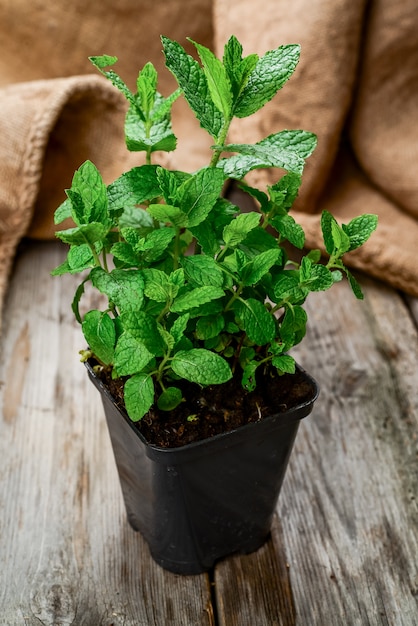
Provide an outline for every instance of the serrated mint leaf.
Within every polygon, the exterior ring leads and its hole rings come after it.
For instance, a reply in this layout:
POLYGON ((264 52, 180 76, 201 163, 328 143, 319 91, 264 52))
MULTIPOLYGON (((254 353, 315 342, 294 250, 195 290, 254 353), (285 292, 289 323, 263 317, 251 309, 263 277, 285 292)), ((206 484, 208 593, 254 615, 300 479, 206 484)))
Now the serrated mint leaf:
POLYGON ((123 329, 128 332, 144 344, 147 350, 155 356, 163 356, 165 352, 165 343, 160 333, 158 324, 154 318, 142 311, 140 311, 133 313, 124 313, 120 316, 121 318, 123 329))
POLYGON ((245 238, 250 231, 257 227, 262 216, 256 212, 241 213, 229 223, 223 230, 223 237, 226 247, 233 248, 239 245, 245 238))
POLYGON ((143 269, 143 275, 145 282, 144 292, 147 297, 158 302, 166 302, 171 299, 174 299, 178 292, 178 288, 170 282, 168 275, 164 272, 160 270, 151 268, 143 269))
POLYGON ((335 222, 335 219, 330 212, 324 210, 321 215, 321 226, 322 234, 326 250, 329 255, 333 254, 334 246, 334 242, 332 232, 332 223, 335 222))
POLYGON ((188 218, 185 212, 180 209, 179 207, 170 205, 162 204, 151 204, 148 208, 149 214, 155 219, 162 223, 170 223, 174 226, 178 228, 182 228, 188 226, 188 218))
POLYGON ((224 328, 225 322, 223 317, 219 315, 210 315, 199 318, 196 327, 196 335, 198 339, 203 340, 210 339, 216 337, 221 333, 224 328))
POLYGON ((358 282, 347 268, 344 268, 348 281, 352 290, 354 294, 357 299, 362 300, 364 299, 364 295, 361 288, 360 284, 358 282))
POLYGON ((125 121, 125 137, 128 150, 133 151, 146 151, 150 153, 161 150, 167 152, 175 150, 178 141, 172 131, 171 121, 168 115, 155 121, 150 128, 146 122, 142 120, 143 116, 135 105, 131 105, 127 113, 125 121))
POLYGON ((121 92, 130 103, 134 104, 136 103, 135 98, 131 91, 117 73, 113 70, 105 70, 104 68, 115 64, 118 59, 116 56, 104 55, 99 56, 92 56, 88 58, 96 68, 121 92))
POLYGON ((91 310, 86 314, 82 323, 82 331, 89 347, 97 358, 106 365, 113 363, 115 341, 116 337, 114 323, 108 314, 97 310, 91 310))
POLYGON ((281 257, 281 251, 277 248, 262 252, 251 261, 245 264, 241 272, 241 277, 244 285, 255 285, 271 268, 281 257))
POLYGON ((108 227, 100 223, 91 223, 56 232, 56 236, 62 241, 70 245, 81 245, 87 243, 92 245, 104 239, 109 231, 108 227))
POLYGON ((173 312, 179 313, 190 310, 222 297, 225 295, 223 289, 213 286, 203 286, 191 290, 186 293, 179 296, 176 299, 170 309, 173 312))
POLYGON ((296 369, 296 364, 294 359, 289 355, 279 355, 281 356, 276 356, 272 358, 272 363, 281 374, 285 374, 286 373, 290 374, 294 374, 296 369))
POLYGON ((137 90, 142 110, 144 111, 146 117, 148 117, 154 105, 156 97, 157 89, 158 75, 156 70, 152 63, 148 61, 139 74, 137 80, 137 90))
POLYGON ((267 310, 263 303, 253 298, 249 298, 246 300, 237 300, 234 305, 234 311, 241 322, 244 329, 250 340, 259 345, 264 345, 274 339, 276 329, 273 317, 267 310))
POLYGON ((94 267, 95 263, 92 252, 91 247, 87 244, 83 244, 78 246, 74 246, 70 248, 67 259, 69 267, 70 272, 74 273, 79 272, 94 267))
POLYGON ((164 228, 154 230, 147 235, 144 246, 144 258, 146 262, 151 263, 158 260, 166 251, 171 242, 175 236, 175 228, 165 226, 164 228))
POLYGON ((144 344, 133 335, 125 331, 120 336, 116 345, 114 357, 114 364, 118 376, 123 376, 135 374, 141 372, 144 368, 152 359, 154 355, 148 351, 144 344))
MULTIPOLYGON (((286 349, 289 349, 300 342, 306 334, 307 314, 305 310, 300 306, 296 305, 291 307, 286 308, 286 311, 280 326, 280 336, 286 347, 286 349)), ((281 345, 280 354, 283 349, 281 345)))
POLYGON ((193 382, 204 385, 219 384, 226 382, 232 377, 232 373, 228 364, 221 356, 205 349, 193 349, 186 351, 179 351, 173 358, 171 362, 171 366, 174 372, 179 376, 193 382))
POLYGON ((335 220, 331 222, 331 232, 334 244, 333 254, 341 257, 344 253, 349 251, 350 247, 350 239, 348 235, 344 231, 340 225, 339 225, 335 220))
POLYGON ((260 363, 256 361, 250 361, 243 367, 242 384, 243 388, 250 392, 256 388, 256 370, 260 363))
POLYGON ((170 411, 176 408, 181 402, 183 400, 181 390, 175 387, 167 387, 161 394, 158 399, 157 403, 158 409, 166 411, 170 411))
POLYGON ((233 156, 219 161, 218 167, 222 169, 225 175, 234 178, 241 178, 253 169, 259 168, 274 167, 281 168, 293 173, 302 174, 304 167, 304 158, 295 151, 289 147, 285 148, 273 148, 268 145, 263 145, 259 144, 230 144, 225 146, 224 150, 230 152, 239 152, 238 156, 233 156))
POLYGON ((223 63, 227 73, 231 86, 234 98, 236 100, 246 85, 249 77, 255 68, 259 58, 257 54, 251 54, 243 59, 242 56, 243 49, 241 44, 235 36, 231 36, 224 48, 223 63))
POLYGON ((309 290, 301 285, 300 284, 298 273, 294 273, 290 270, 286 270, 281 273, 274 279, 273 290, 275 302, 279 303, 284 302, 289 302, 295 304, 302 302, 306 297, 309 290))
POLYGON ((224 282, 224 276, 220 267, 212 257, 203 255, 198 255, 194 256, 190 255, 183 258, 181 262, 184 269, 186 279, 194 287, 211 286, 222 287, 224 282))
POLYGON ((335 282, 333 278, 332 272, 323 265, 319 264, 313 264, 311 269, 311 273, 308 285, 310 291, 323 291, 329 289, 333 284, 335 282))
POLYGON ((176 195, 176 203, 187 214, 188 220, 188 226, 191 228, 199 225, 207 217, 214 206, 222 190, 224 182, 224 177, 221 170, 211 167, 201 169, 196 173, 185 181, 178 189, 176 195))
POLYGON ((234 110, 234 114, 238 117, 242 118, 251 115, 261 108, 274 97, 277 92, 285 83, 293 73, 299 60, 300 52, 300 46, 291 44, 282 46, 274 50, 268 52, 262 57, 258 61, 250 75, 247 83, 236 103, 234 110))
POLYGON ((191 316, 187 313, 186 314, 180 315, 174 322, 170 330, 170 333, 174 339, 175 343, 179 342, 182 338, 187 327, 188 322, 191 316))
POLYGON ((131 420, 135 422, 143 418, 144 416, 149 410, 154 402, 154 384, 152 378, 149 374, 136 374, 126 381, 124 389, 124 400, 127 412, 131 420))
MULTIPOLYGON (((265 148, 269 148, 276 151, 287 150, 295 153, 300 157, 305 159, 311 155, 317 145, 317 136, 313 133, 302 130, 285 130, 272 134, 257 143, 256 145, 265 148)), ((296 172, 296 176, 285 179, 286 183, 282 179, 273 187, 280 188, 280 183, 288 185, 291 181, 292 187, 295 183, 300 187, 300 181, 297 177, 299 173, 296 172)))
POLYGON ((143 300, 144 281, 142 274, 139 270, 121 270, 117 269, 113 270, 109 273, 101 268, 95 268, 91 273, 91 279, 94 286, 102 293, 108 296, 109 300, 119 308, 121 312, 126 311, 138 311, 142 308, 143 300))
POLYGON ((210 94, 213 102, 226 120, 231 116, 232 98, 231 85, 224 66, 220 60, 216 58, 214 54, 209 49, 202 45, 190 40, 196 48, 198 52, 203 65, 204 71, 207 81, 210 94))
POLYGON ((305 234, 303 228, 296 222, 292 216, 287 214, 274 217, 271 221, 272 224, 282 237, 287 240, 293 245, 299 249, 303 249, 305 242, 305 234))
POLYGON ((177 190, 185 181, 191 177, 191 175, 185 172, 168 170, 162 167, 157 167, 157 176, 162 196, 168 205, 175 205, 177 197, 177 190))
MULTIPOLYGON (((107 192, 110 212, 119 212, 124 208, 140 204, 158 197, 160 194, 160 189, 157 174, 157 167, 150 165, 145 165, 136 167, 123 174, 107 187, 107 192)), ((138 208, 136 212, 146 217, 146 212, 138 208)))
POLYGON ((74 222, 78 225, 88 224, 98 222, 110 227, 110 222, 108 214, 108 204, 106 187, 100 173, 96 167, 91 161, 87 160, 74 174, 71 189, 67 191, 71 204, 72 209, 71 211, 74 222))
POLYGON ((312 263, 309 257, 303 257, 300 264, 299 281, 300 283, 304 283, 310 279, 311 278, 312 270, 312 263))
POLYGON ((223 124, 223 116, 214 104, 210 94, 209 88, 205 74, 197 61, 187 54, 182 46, 166 37, 162 37, 163 48, 166 59, 166 64, 169 70, 173 73, 184 93, 185 97, 200 123, 203 128, 215 139, 218 137, 223 124))
POLYGON ((364 214, 353 219, 346 225, 342 225, 343 230, 348 236, 350 240, 350 245, 349 252, 361 246, 366 242, 377 227, 377 223, 378 219, 376 215, 364 214))
POLYGON ((131 245, 125 242, 116 242, 111 248, 110 252, 116 259, 120 261, 124 264, 130 267, 138 265, 139 262, 138 255, 133 249, 131 245))
POLYGON ((292 206, 298 194, 302 179, 300 174, 289 172, 283 176, 280 180, 268 189, 272 201, 276 206, 276 207, 288 212, 292 206))
POLYGON ((55 210, 54 215, 54 224, 57 225, 61 223, 65 220, 71 217, 71 202, 69 198, 65 199, 61 205, 55 210))

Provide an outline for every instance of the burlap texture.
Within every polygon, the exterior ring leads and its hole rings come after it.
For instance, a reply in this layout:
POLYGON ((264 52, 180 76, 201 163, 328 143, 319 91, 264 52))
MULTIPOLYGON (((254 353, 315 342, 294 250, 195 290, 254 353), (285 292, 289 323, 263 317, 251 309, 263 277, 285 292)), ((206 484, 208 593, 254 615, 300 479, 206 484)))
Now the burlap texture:
MULTIPOLYGON (((346 222, 359 213, 374 212, 379 214, 379 228, 365 247, 348 257, 346 262, 411 294, 418 295, 418 263, 415 256, 418 239, 418 178, 417 174, 418 126, 418 8, 416 0, 402 0, 401 4, 386 0, 275 0, 191 0, 137 1, 86 3, 81 0, 35 3, 20 0, 0 0, 1 55, 0 60, 0 295, 2 299, 17 245, 24 235, 41 238, 53 236, 53 211, 64 198, 64 189, 70 185, 73 172, 87 157, 94 161, 108 182, 141 160, 139 155, 126 152, 123 135, 124 101, 106 80, 94 74, 87 56, 105 53, 114 54, 120 58, 117 69, 133 89, 139 67, 151 59, 161 72, 160 90, 167 95, 175 85, 165 66, 159 37, 162 33, 188 46, 186 36, 221 51, 226 40, 234 33, 243 44, 245 55, 255 51, 260 54, 283 43, 302 43, 302 56, 295 74, 278 96, 258 114, 233 126, 230 139, 238 142, 256 141, 268 134, 287 128, 300 128, 316 132, 320 144, 306 166, 302 189, 295 208, 295 216, 307 230, 307 245, 317 247, 319 243, 319 213, 324 207, 346 222)), ((174 126, 181 148, 165 159, 169 165, 193 170, 208 162, 210 142, 183 103, 178 102, 174 110, 174 126)), ((256 171, 253 177, 263 184, 273 179, 256 171)))

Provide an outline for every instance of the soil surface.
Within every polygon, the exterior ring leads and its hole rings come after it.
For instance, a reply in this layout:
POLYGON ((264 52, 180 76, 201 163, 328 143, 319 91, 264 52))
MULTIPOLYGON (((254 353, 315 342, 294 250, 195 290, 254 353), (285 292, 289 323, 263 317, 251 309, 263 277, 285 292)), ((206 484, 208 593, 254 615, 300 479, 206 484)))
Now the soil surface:
MULTIPOLYGON (((198 385, 184 381, 176 381, 176 385, 182 390, 184 401, 175 409, 169 412, 159 410, 156 405, 135 425, 149 443, 162 447, 177 447, 235 429, 245 424, 258 421, 265 417, 284 412, 288 409, 312 399, 315 390, 303 372, 297 370, 295 374, 278 376, 276 372, 259 378, 255 391, 247 392, 241 386, 240 376, 236 376, 226 383, 202 388, 198 385)), ((112 380, 109 372, 103 371, 100 378, 108 387, 118 406, 124 408, 123 395, 123 380, 112 380)))

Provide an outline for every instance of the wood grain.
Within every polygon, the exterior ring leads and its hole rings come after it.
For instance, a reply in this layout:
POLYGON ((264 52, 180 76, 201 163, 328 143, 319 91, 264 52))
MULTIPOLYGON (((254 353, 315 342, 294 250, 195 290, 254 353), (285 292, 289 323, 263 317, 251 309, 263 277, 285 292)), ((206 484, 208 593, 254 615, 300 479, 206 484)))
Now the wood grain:
POLYGON ((210 576, 181 577, 164 571, 151 560, 145 541, 128 526, 100 400, 88 381, 77 355, 82 339, 70 309, 76 278, 50 279, 48 271, 61 262, 65 251, 59 243, 36 243, 20 252, 6 302, 0 364, 1 423, 0 429, 0 624, 39 626, 163 626, 170 624, 185 626, 416 626, 418 622, 418 508, 418 365, 417 300, 406 299, 382 284, 362 278, 366 300, 357 303, 344 282, 325 294, 315 294, 307 301, 310 320, 307 338, 294 352, 299 362, 319 381, 321 393, 312 415, 302 422, 279 501, 271 538, 257 553, 231 557, 219 563, 210 576))
POLYGON ((206 575, 185 578, 166 572, 154 563, 142 538, 127 525, 121 493, 99 396, 92 388, 79 361, 77 352, 81 339, 79 327, 74 324, 69 306, 73 295, 74 280, 64 281, 49 277, 49 271, 62 261, 62 247, 53 243, 29 248, 20 255, 6 303, 1 368, 3 418, 0 424, 0 537, 0 624, 7 626, 21 625, 146 626, 172 624, 211 626, 213 622, 209 583, 206 575))

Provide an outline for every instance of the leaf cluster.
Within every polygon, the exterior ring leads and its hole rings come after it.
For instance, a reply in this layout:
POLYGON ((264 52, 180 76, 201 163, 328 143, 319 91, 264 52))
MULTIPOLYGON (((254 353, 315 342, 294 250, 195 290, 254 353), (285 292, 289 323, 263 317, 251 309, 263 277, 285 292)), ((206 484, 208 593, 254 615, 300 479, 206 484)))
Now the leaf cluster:
POLYGON ((357 298, 363 297, 359 286, 344 264, 342 256, 363 244, 376 227, 376 216, 364 214, 341 227, 329 212, 323 212, 321 225, 329 261, 322 264, 319 250, 308 252, 299 263, 290 260, 282 243, 287 242, 302 250, 305 234, 289 212, 298 193, 305 161, 316 147, 316 136, 304 130, 282 130, 254 144, 227 144, 227 135, 232 119, 250 116, 275 96, 294 72, 300 54, 299 45, 283 45, 259 58, 255 53, 243 58, 241 45, 234 36, 227 42, 222 60, 201 44, 194 43, 201 63, 189 55, 179 43, 162 37, 166 65, 178 81, 178 89, 166 99, 157 90, 157 72, 150 62, 138 74, 136 89, 133 93, 112 68, 117 57, 91 57, 91 61, 124 95, 130 104, 125 123, 126 148, 145 152, 145 162, 106 186, 96 166, 88 160, 76 171, 65 201, 54 213, 57 225, 70 217, 74 225, 57 232, 57 236, 70 247, 65 262, 54 270, 53 275, 83 274, 71 305, 90 349, 84 356, 93 355, 102 367, 111 368, 113 378, 125 377, 124 395, 127 412, 133 421, 141 419, 156 401, 160 409, 171 410, 183 400, 178 381, 184 379, 200 385, 222 384, 238 373, 246 391, 256 387, 256 370, 274 367, 278 375, 294 372, 295 362, 288 352, 305 337, 307 319, 304 304, 309 293, 328 289, 345 274, 357 298), (152 153, 172 150, 177 146, 171 123, 171 107, 182 93, 201 124, 214 141, 210 164, 192 173, 173 170, 152 163, 152 153), (245 213, 222 196, 226 180, 236 179, 243 190, 255 199, 258 209, 245 213), (252 169, 280 167, 279 180, 265 191, 251 187, 242 180, 252 169), (107 304, 103 310, 80 311, 80 301, 87 286, 104 294, 107 304))

